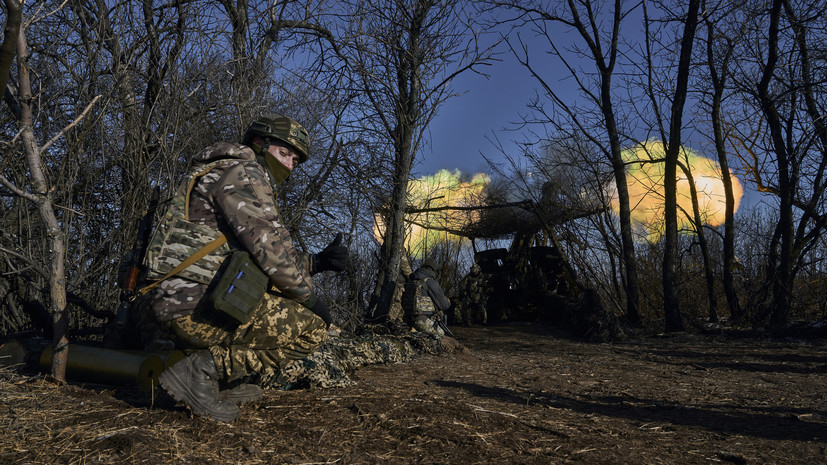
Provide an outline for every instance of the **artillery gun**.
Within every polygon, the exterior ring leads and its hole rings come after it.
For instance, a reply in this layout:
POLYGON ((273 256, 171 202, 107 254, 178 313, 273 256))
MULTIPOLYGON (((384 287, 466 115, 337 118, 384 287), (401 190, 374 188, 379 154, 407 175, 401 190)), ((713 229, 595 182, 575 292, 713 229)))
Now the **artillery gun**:
POLYGON ((518 320, 555 320, 557 312, 564 311, 566 306, 576 304, 583 290, 567 260, 555 245, 531 245, 534 239, 523 234, 518 234, 513 240, 510 247, 485 250, 475 253, 475 260, 487 278, 488 295, 487 304, 488 314, 492 321, 505 319, 518 320))
POLYGON ((603 212, 605 207, 563 205, 550 200, 545 194, 540 202, 527 201, 486 206, 478 221, 463 227, 462 235, 469 238, 512 239, 509 247, 477 251, 473 257, 487 278, 488 291, 486 305, 489 322, 500 320, 542 320, 572 331, 580 336, 592 339, 612 339, 621 337, 622 333, 617 317, 613 312, 604 308, 596 291, 585 287, 579 280, 556 236, 553 226, 603 212))

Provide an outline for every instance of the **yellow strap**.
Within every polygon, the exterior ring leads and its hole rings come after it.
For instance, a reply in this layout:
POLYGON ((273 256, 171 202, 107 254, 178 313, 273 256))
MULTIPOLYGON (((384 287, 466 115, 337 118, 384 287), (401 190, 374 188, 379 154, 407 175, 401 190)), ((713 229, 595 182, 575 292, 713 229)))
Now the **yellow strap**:
POLYGON ((188 185, 185 197, 185 201, 184 212, 185 220, 189 221, 189 207, 191 192, 199 178, 205 175, 211 171, 216 166, 215 162, 203 170, 197 173, 193 174, 188 185))
POLYGON ((223 233, 222 235, 203 247, 198 251, 179 264, 166 275, 160 279, 144 287, 138 291, 138 295, 142 296, 145 295, 153 289, 163 281, 171 277, 185 269, 222 245, 228 241, 226 237, 223 233))
MULTIPOLYGON (((195 253, 177 266, 162 278, 139 290, 136 295, 142 296, 148 293, 163 281, 173 276, 224 244, 227 240, 226 236, 222 235, 195 253)), ((203 170, 197 173, 194 173, 188 184, 185 199, 184 212, 185 220, 189 222, 189 205, 191 193, 198 179, 211 171, 217 163, 213 163, 203 170)))

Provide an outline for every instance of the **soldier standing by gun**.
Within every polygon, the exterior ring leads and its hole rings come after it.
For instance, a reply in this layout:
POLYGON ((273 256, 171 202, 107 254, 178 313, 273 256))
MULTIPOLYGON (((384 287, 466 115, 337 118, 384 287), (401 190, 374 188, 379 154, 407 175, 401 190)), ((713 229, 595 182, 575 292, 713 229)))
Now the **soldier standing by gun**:
POLYGON ((477 263, 471 266, 468 274, 461 280, 460 286, 463 291, 464 296, 463 309, 463 323, 466 324, 473 322, 484 325, 487 324, 487 313, 485 305, 486 293, 486 288, 485 277, 481 272, 481 268, 477 263))
POLYGON ((425 332, 438 336, 446 334, 452 335, 445 324, 444 319, 445 312, 449 309, 451 302, 445 295, 440 285, 436 280, 436 264, 432 259, 427 259, 422 266, 411 275, 402 298, 403 308, 405 312, 406 322, 418 331, 425 332))
POLYGON ((347 250, 341 243, 341 234, 321 252, 313 255, 297 251, 282 221, 275 200, 274 191, 309 154, 309 138, 305 129, 290 117, 272 114, 260 117, 250 125, 240 144, 223 142, 208 147, 194 157, 193 168, 185 176, 154 232, 144 264, 150 281, 141 291, 149 300, 144 308, 155 320, 163 336, 191 355, 162 372, 159 383, 173 398, 186 404, 195 414, 226 422, 236 421, 240 413, 237 404, 262 397, 259 386, 245 384, 230 387, 252 374, 286 376, 283 369, 292 361, 307 357, 327 339, 329 330, 336 331, 328 308, 315 292, 311 274, 327 270, 342 271, 346 266, 347 250))

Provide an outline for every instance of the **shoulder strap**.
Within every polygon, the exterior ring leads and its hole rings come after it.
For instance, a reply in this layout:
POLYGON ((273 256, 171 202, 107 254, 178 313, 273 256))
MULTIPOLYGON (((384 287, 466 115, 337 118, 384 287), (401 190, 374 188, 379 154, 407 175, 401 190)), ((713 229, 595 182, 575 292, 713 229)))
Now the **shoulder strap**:
POLYGON ((421 281, 420 286, 423 291, 427 289, 427 281, 432 278, 426 277, 424 277, 421 281))
POLYGON ((166 275, 158 280, 140 289, 137 294, 143 296, 149 292, 162 282, 180 272, 199 260, 222 245, 227 242, 227 237, 223 234, 200 249, 173 269, 166 275))
POLYGON ((189 208, 191 193, 200 177, 204 176, 214 169, 218 164, 225 160, 221 159, 212 162, 204 166, 202 170, 191 174, 185 195, 184 208, 184 214, 185 220, 189 221, 189 208))
MULTIPOLYGON (((143 296, 150 292, 162 282, 180 272, 221 246, 227 242, 227 238, 223 233, 220 236, 197 251, 170 271, 165 276, 142 288, 136 294, 136 296, 143 296)), ((198 179, 207 174, 222 160, 219 160, 208 164, 201 170, 192 174, 186 189, 183 213, 186 221, 189 221, 189 206, 191 193, 198 179)))

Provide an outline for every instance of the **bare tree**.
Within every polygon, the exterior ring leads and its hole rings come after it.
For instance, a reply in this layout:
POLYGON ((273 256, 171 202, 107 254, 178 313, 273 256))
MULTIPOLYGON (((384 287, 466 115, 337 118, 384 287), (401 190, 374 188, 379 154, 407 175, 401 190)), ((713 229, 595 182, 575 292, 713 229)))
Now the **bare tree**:
POLYGON ((354 75, 354 88, 363 100, 359 110, 365 116, 359 121, 369 137, 391 154, 382 160, 382 166, 388 168, 387 177, 379 182, 386 184, 383 211, 387 228, 380 252, 378 282, 370 300, 371 312, 375 318, 382 318, 387 314, 397 282, 404 241, 404 217, 406 212, 408 182, 417 152, 423 143, 428 125, 442 103, 453 95, 451 80, 461 73, 472 70, 490 60, 491 53, 488 48, 481 49, 471 23, 472 13, 462 1, 404 0, 385 1, 364 0, 348 3, 348 8, 354 19, 351 23, 351 30, 342 35, 355 38, 343 46, 341 51, 354 75))
MULTIPOLYGON (((742 316, 742 310, 736 291, 733 272, 736 266, 735 257, 735 227, 734 218, 735 200, 729 166, 729 161, 726 148, 726 136, 722 114, 723 99, 728 86, 731 64, 733 60, 734 46, 732 42, 738 38, 730 37, 720 31, 719 26, 735 8, 710 8, 705 1, 701 9, 708 12, 703 18, 706 29, 706 60, 711 86, 711 93, 709 105, 714 145, 721 171, 725 197, 725 216, 723 242, 723 285, 731 317, 739 320, 742 316)), ((713 294, 710 298, 710 321, 717 322, 717 315, 714 305, 715 297, 713 294)))
POLYGON ((82 113, 77 114, 73 122, 55 134, 51 134, 51 139, 43 143, 39 142, 36 132, 36 100, 39 96, 33 93, 31 61, 25 27, 19 29, 16 49, 17 61, 16 97, 8 106, 13 109, 20 109, 15 114, 19 129, 18 133, 28 172, 27 186, 18 186, 0 174, 0 183, 18 196, 36 205, 44 230, 48 279, 49 312, 52 318, 53 340, 53 351, 51 374, 60 381, 65 381, 68 352, 68 339, 66 333, 68 322, 66 288, 65 256, 67 240, 56 213, 57 206, 54 201, 55 191, 44 168, 49 165, 44 159, 48 147, 61 137, 83 118, 98 98, 93 99, 82 113))
POLYGON ((515 24, 532 26, 547 39, 549 47, 548 53, 560 60, 592 107, 572 105, 556 87, 530 59, 528 48, 520 41, 512 47, 512 51, 540 84, 545 94, 570 120, 566 123, 558 123, 558 128, 580 133, 589 139, 593 145, 601 150, 612 169, 618 197, 623 281, 626 298, 626 319, 633 324, 640 321, 640 290, 626 176, 626 164, 621 154, 623 141, 618 118, 618 104, 613 79, 621 50, 620 35, 622 22, 636 7, 624 8, 623 2, 617 0, 603 10, 603 5, 588 1, 580 2, 569 1, 558 7, 549 7, 546 2, 520 1, 490 1, 492 5, 515 13, 515 24), (574 30, 583 48, 572 46, 570 55, 566 55, 567 45, 558 43, 551 33, 557 28, 570 28, 574 30), (594 79, 583 77, 573 60, 585 58, 594 65, 594 79))
POLYGON ((796 275, 806 263, 808 252, 817 247, 825 226, 825 168, 827 164, 827 127, 824 123, 824 54, 814 43, 824 34, 825 26, 823 17, 825 6, 818 2, 797 5, 783 0, 777 0, 768 9, 745 4, 738 17, 744 22, 745 40, 738 42, 738 67, 733 79, 737 93, 749 113, 730 123, 734 130, 730 142, 741 156, 750 180, 758 190, 770 194, 777 204, 777 220, 767 246, 764 283, 751 296, 751 305, 755 307, 754 317, 757 323, 777 327, 787 324, 795 304, 796 275))
POLYGON ((676 83, 669 122, 668 144, 666 144, 664 179, 665 245, 663 271, 664 306, 666 331, 680 331, 684 329, 676 291, 677 287, 675 272, 677 257, 678 234, 677 221, 677 168, 681 145, 681 131, 683 124, 684 105, 686 101, 693 45, 698 22, 699 0, 690 0, 685 18, 684 31, 681 40, 679 61, 677 67, 676 83))

